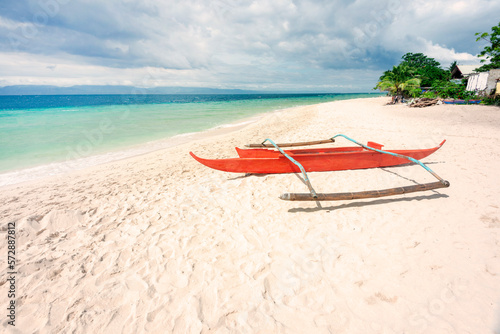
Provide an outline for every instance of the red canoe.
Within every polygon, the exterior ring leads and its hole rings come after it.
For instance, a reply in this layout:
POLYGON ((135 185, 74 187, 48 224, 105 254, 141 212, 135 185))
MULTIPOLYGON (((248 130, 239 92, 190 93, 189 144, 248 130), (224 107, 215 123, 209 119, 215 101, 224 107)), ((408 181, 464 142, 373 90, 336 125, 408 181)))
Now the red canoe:
MULTIPOLYGON (((359 146, 355 146, 351 147, 325 148, 301 149, 284 150, 284 152, 292 156, 299 154, 311 154, 328 153, 351 152, 359 152, 364 150, 364 148, 359 146)), ((240 158, 270 158, 282 156, 281 152, 271 149, 242 149, 235 147, 236 150, 240 158)), ((377 149, 382 149, 383 145, 372 142, 368 142, 367 146, 377 149)))
MULTIPOLYGON (((407 164, 409 162, 406 158, 397 157, 369 150, 362 147, 341 147, 339 148, 304 149, 294 150, 285 150, 285 152, 302 165, 306 172, 333 171, 385 167, 407 164)), ((286 173, 300 173, 300 168, 279 152, 274 150, 262 149, 242 149, 236 148, 239 158, 221 159, 203 159, 190 152, 192 157, 205 166, 218 170, 229 172, 263 174, 286 173)), ((445 139, 440 145, 434 148, 426 149, 404 150, 391 150, 386 152, 394 153, 419 160, 428 156, 440 148, 445 143, 445 139)), ((376 149, 381 149, 382 145, 371 142, 367 145, 376 149)))

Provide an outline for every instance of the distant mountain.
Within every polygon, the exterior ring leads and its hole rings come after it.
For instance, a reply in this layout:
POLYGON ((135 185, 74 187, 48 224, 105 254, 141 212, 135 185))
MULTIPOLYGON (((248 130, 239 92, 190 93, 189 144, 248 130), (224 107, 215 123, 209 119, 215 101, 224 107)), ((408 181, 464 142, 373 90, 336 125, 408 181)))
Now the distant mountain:
POLYGON ((257 91, 244 90, 236 89, 223 89, 196 87, 165 87, 141 88, 130 86, 90 85, 80 85, 68 87, 64 87, 45 85, 15 85, 11 86, 0 87, 0 95, 68 95, 91 94, 249 94, 260 93, 257 91))

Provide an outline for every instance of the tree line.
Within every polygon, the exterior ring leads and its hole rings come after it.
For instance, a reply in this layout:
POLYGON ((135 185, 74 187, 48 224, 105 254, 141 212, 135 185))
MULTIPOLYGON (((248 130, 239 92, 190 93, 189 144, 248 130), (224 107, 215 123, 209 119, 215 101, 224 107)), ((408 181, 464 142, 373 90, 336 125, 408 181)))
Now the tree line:
MULTIPOLYGON (((383 73, 374 89, 378 89, 383 91, 387 91, 398 99, 421 96, 434 98, 438 97, 445 98, 451 97, 452 98, 467 99, 475 97, 476 93, 466 91, 467 80, 458 83, 451 80, 451 73, 457 64, 456 61, 452 63, 445 69, 441 68, 441 64, 433 58, 428 57, 422 53, 406 53, 402 58, 401 63, 388 70, 383 73)), ((480 67, 476 69, 476 72, 488 71, 494 69, 500 68, 500 23, 496 26, 492 27, 492 33, 476 33, 477 38, 476 41, 484 40, 489 43, 478 56, 484 64, 480 67)))

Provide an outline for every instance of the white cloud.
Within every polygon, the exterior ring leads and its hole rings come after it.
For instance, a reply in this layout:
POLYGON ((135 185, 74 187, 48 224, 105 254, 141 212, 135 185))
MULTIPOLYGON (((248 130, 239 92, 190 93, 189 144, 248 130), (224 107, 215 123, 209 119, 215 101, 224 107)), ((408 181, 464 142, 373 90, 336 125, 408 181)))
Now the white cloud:
POLYGON ((456 52, 453 48, 449 49, 429 41, 423 41, 425 48, 423 51, 423 53, 432 58, 434 58, 443 64, 447 64, 456 61, 461 64, 478 64, 479 60, 477 56, 464 52, 456 52))
POLYGON ((95 84, 141 83, 143 74, 154 71, 157 79, 152 85, 212 86, 237 87, 284 87, 288 89, 300 89, 304 87, 356 87, 367 92, 374 84, 367 84, 367 77, 374 82, 383 71, 398 63, 405 52, 421 52, 435 58, 446 66, 452 61, 473 62, 482 45, 475 42, 474 32, 487 31, 499 22, 500 2, 483 0, 459 1, 444 0, 404 2, 400 0, 384 0, 376 2, 365 0, 350 1, 344 0, 242 0, 237 2, 226 0, 141 1, 121 0, 98 1, 66 0, 20 0, 13 3, 0 16, 0 62, 1 68, 14 57, 21 60, 17 63, 12 63, 7 75, 2 75, 2 84, 29 82, 64 84, 79 84, 86 81, 95 84), (360 80, 359 70, 367 74, 360 80))

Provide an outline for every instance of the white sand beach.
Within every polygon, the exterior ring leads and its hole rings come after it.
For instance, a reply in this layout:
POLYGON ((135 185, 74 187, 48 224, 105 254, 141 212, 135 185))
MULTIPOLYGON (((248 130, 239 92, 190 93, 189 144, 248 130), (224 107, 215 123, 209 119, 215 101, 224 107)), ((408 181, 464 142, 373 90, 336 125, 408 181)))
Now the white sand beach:
MULTIPOLYGON (((1 329, 10 333, 442 333, 500 333, 500 110, 497 106, 442 105, 420 109, 399 105, 386 105, 388 97, 341 101, 281 110, 228 133, 224 131, 167 149, 87 169, 0 188, 1 217, 0 272, 1 329), (280 201, 279 195, 286 192, 308 192, 299 174, 247 176, 208 169, 189 156, 189 150, 204 158, 226 158, 238 156, 233 148, 271 138, 277 142, 294 142, 329 138, 341 132, 361 142, 374 141, 389 149, 432 148, 446 138, 446 145, 423 161, 451 184, 450 188, 376 199, 315 203, 280 201), (16 327, 9 325, 8 311, 7 224, 15 221, 16 249, 16 327)), ((308 174, 317 192, 342 192, 381 189, 436 181, 424 168, 409 165, 398 167, 308 174)), ((338 139, 334 146, 352 146, 347 140, 338 139)))

